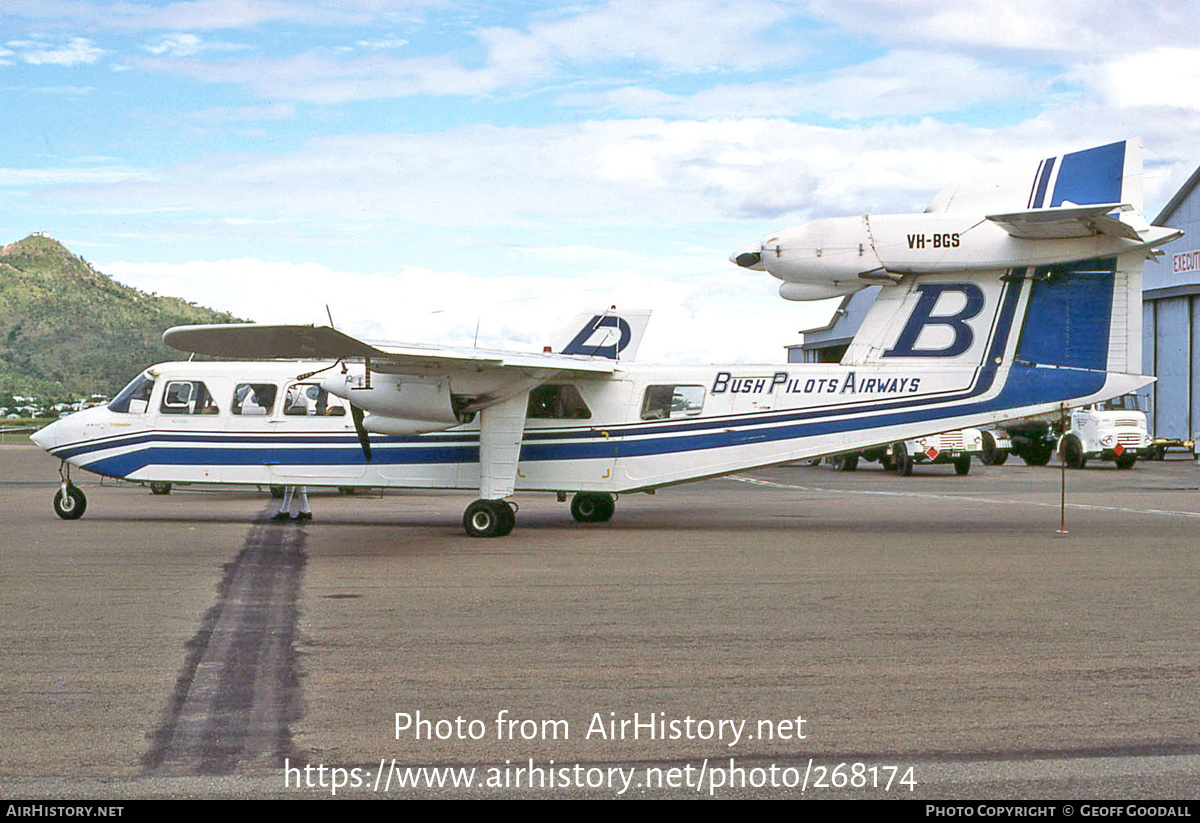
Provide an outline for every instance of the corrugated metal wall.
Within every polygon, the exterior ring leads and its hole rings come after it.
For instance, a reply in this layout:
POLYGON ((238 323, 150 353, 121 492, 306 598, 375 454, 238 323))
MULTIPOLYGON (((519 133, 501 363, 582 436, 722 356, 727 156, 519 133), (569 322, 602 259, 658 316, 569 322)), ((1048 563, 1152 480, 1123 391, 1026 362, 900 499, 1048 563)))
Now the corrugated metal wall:
POLYGON ((1200 272, 1190 261, 1176 267, 1175 255, 1200 250, 1200 188, 1193 186, 1170 212, 1160 215, 1154 223, 1184 229, 1185 236, 1163 247, 1164 255, 1147 263, 1143 274, 1143 372, 1157 376, 1158 380, 1146 392, 1150 406, 1148 418, 1154 437, 1193 439, 1200 434, 1200 364, 1196 361, 1200 350, 1200 272))

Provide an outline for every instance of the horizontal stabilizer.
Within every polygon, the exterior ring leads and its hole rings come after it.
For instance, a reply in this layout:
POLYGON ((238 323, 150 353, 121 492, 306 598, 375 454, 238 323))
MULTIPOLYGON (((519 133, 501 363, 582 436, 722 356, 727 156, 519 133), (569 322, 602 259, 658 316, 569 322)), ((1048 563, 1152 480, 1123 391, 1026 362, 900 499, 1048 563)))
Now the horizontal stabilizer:
POLYGON ((1082 206, 1071 204, 1050 208, 1031 209, 1008 213, 987 215, 986 219, 1003 227, 1011 236, 1026 239, 1061 239, 1087 237, 1102 234, 1142 242, 1142 238, 1134 227, 1110 215, 1112 211, 1131 210, 1131 206, 1114 203, 1082 206))

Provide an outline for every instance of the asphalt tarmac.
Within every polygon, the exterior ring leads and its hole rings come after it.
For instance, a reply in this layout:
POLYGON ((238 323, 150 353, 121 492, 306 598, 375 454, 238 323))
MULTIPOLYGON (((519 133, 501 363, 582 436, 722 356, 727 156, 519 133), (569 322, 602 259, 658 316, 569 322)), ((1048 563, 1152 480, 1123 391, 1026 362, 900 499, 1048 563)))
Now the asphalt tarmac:
POLYGON ((316 519, 306 524, 268 522, 277 502, 258 490, 182 488, 160 497, 139 486, 82 481, 89 507, 81 521, 61 521, 51 510, 58 463, 31 446, 0 446, 0 795, 11 798, 302 797, 697 797, 1195 799, 1200 766, 1200 473, 1191 459, 1140 464, 1128 472, 1101 463, 1067 473, 1066 535, 1060 535, 1060 469, 981 465, 959 478, 950 467, 920 467, 907 479, 868 466, 850 474, 823 467, 781 467, 621 498, 610 524, 577 524, 552 495, 522 496, 513 535, 488 541, 467 539, 459 521, 473 495, 455 493, 311 494, 316 519))

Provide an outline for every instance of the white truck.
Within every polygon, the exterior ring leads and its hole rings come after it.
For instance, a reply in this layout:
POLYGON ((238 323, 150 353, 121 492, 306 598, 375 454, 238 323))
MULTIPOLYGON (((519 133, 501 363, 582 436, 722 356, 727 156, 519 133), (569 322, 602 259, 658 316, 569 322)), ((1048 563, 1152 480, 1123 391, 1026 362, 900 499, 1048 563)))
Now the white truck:
POLYGON ((1083 468, 1089 459, 1113 460, 1119 469, 1129 469, 1136 463, 1138 456, 1149 455, 1152 443, 1145 414, 1141 409, 1137 395, 1126 395, 1069 412, 1069 428, 1061 437, 1058 444, 1059 455, 1069 468, 1083 468))
POLYGON ((1062 418, 1051 420, 1026 419, 1010 421, 998 429, 985 431, 982 461, 989 465, 1002 465, 1010 452, 1022 457, 1028 465, 1046 465, 1055 449, 1069 468, 1083 468, 1090 459, 1113 460, 1120 469, 1132 468, 1139 456, 1149 457, 1153 451, 1153 441, 1149 434, 1145 415, 1138 395, 1126 395, 1070 411, 1067 417, 1065 431, 1062 418))
POLYGON ((893 470, 901 476, 911 476, 914 465, 925 463, 942 464, 953 464, 957 475, 965 475, 969 473, 973 456, 982 456, 983 434, 979 429, 967 428, 893 444, 859 452, 848 452, 832 456, 828 461, 839 471, 854 471, 860 459, 879 461, 886 470, 893 470))

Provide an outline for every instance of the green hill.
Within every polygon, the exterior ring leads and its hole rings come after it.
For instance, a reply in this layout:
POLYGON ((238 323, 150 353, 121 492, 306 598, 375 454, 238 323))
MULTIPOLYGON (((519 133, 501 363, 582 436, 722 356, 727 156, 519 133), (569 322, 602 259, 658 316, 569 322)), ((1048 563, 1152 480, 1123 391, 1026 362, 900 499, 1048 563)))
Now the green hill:
POLYGON ((184 356, 160 342, 163 331, 173 325, 239 321, 229 314, 199 307, 180 299, 153 295, 119 284, 49 237, 34 235, 0 249, 0 396, 15 394, 65 400, 98 392, 112 395, 147 365, 184 356))

